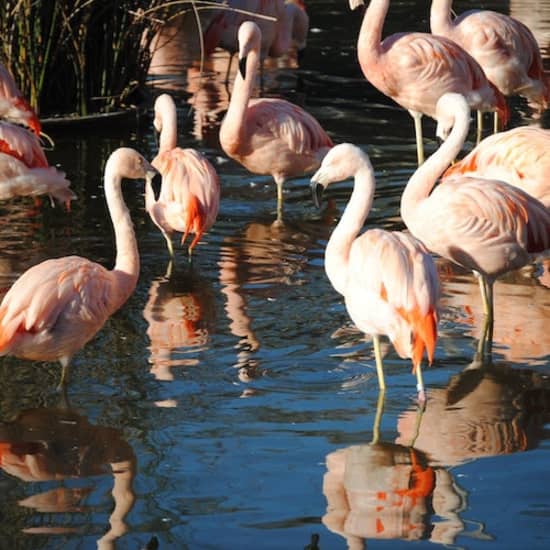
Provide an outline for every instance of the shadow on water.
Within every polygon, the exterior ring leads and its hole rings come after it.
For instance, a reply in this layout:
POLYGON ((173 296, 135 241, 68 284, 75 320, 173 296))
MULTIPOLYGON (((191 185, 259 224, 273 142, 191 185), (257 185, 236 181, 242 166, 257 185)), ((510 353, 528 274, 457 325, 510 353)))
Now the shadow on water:
MULTIPOLYGON (((410 363, 399 358, 388 344, 383 349, 388 387, 383 404, 379 398, 371 343, 351 325, 343 301, 326 279, 323 260, 326 243, 350 196, 351 181, 328 192, 328 207, 319 213, 312 204, 308 176, 286 183, 284 223, 276 223, 276 189, 270 176, 253 176, 219 150, 218 132, 231 92, 236 62, 226 85, 227 52, 215 52, 200 75, 196 43, 190 43, 189 21, 174 22, 159 39, 164 46, 155 54, 151 96, 168 89, 178 101, 178 144, 202 150, 220 174, 222 194, 218 221, 196 248, 191 266, 180 247, 170 268, 164 240, 145 212, 142 185, 126 184, 122 188, 137 232, 142 270, 135 293, 73 361, 69 391, 71 410, 51 406, 60 367, 3 357, 0 366, 0 547, 7 548, 113 547, 120 548, 284 548, 333 549, 375 547, 402 548, 405 540, 424 550, 434 546, 520 548, 548 547, 548 432, 550 356, 549 259, 544 259, 496 282, 493 366, 470 369, 483 323, 478 285, 471 274, 438 260, 443 289, 440 330, 434 365, 423 370, 429 393, 425 410, 418 411, 410 363)), ((300 65, 293 55, 266 62, 263 95, 288 98, 313 114, 336 142, 349 141, 367 149, 376 172, 377 188, 367 227, 404 228, 398 211, 402 188, 417 166, 412 117, 366 83, 357 64, 355 46, 361 17, 348 11, 348 0, 307 0, 311 23, 306 54, 300 65)), ((111 267, 115 253, 102 185, 103 165, 109 153, 118 146, 133 146, 151 160, 157 149, 150 110, 139 125, 116 124, 83 130, 47 129, 56 143, 47 158, 66 172, 78 197, 70 212, 25 200, 3 203, 0 224, 0 289, 4 292, 26 268, 46 258, 77 253, 111 267)), ((494 2, 482 6, 512 13, 531 25, 550 63, 550 1, 494 2)), ((429 2, 392 2, 384 34, 407 30, 426 31, 429 2)), ((536 123, 526 103, 513 100, 513 124, 536 123)), ((424 120, 427 154, 436 149, 433 120, 424 120)), ((454 2, 457 13, 473 7, 471 1, 454 2)), ((472 134, 464 149, 474 146, 472 134)))

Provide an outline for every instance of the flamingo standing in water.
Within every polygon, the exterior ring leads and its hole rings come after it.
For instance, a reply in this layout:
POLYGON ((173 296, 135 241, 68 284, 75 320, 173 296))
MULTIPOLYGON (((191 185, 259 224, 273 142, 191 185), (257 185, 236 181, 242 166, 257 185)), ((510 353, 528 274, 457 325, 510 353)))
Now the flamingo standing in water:
POLYGON ((332 141, 316 120, 308 113, 299 107, 285 100, 272 98, 250 99, 260 59, 261 31, 255 23, 248 21, 242 24, 239 30, 239 73, 236 78, 228 110, 220 126, 220 145, 227 155, 241 164, 251 172, 257 174, 271 174, 277 186, 277 206, 278 220, 282 220, 283 184, 288 178, 300 176, 315 171, 319 166, 323 157, 332 146, 332 141))
MULTIPOLYGON (((397 33, 387 37, 382 41, 382 29, 389 6, 389 0, 371 0, 363 19, 357 45, 359 63, 365 77, 379 90, 409 111, 414 120, 418 162, 419 166, 424 160, 421 119, 424 114, 434 118, 437 100, 446 92, 457 92, 465 96, 470 106, 479 112, 488 111, 497 111, 503 125, 507 122, 509 114, 505 98, 487 79, 480 65, 468 53, 455 43, 446 38, 418 32, 397 33)), ((363 0, 349 0, 351 9, 363 4, 363 0)))
POLYGON ((135 288, 139 273, 139 257, 133 225, 122 195, 121 178, 143 179, 150 180, 156 171, 141 155, 132 149, 121 148, 113 152, 106 163, 104 185, 107 204, 114 228, 117 253, 114 269, 110 271, 99 264, 78 256, 70 256, 47 260, 32 267, 22 274, 5 295, 0 305, 0 355, 12 355, 19 358, 42 361, 59 361, 62 366, 60 389, 65 387, 66 375, 71 358, 81 348, 99 331, 109 316, 124 304, 135 288))
POLYGON ((37 115, 25 99, 16 84, 11 74, 4 65, 0 62, 0 117, 11 122, 22 124, 29 127, 37 136, 41 134, 41 125, 37 115))
POLYGON ((492 341, 493 309, 493 286, 495 279, 507 272, 521 267, 529 262, 532 255, 550 248, 550 212, 544 205, 524 191, 502 181, 458 175, 446 179, 444 184, 434 187, 438 179, 460 151, 468 134, 470 117, 470 108, 465 98, 459 94, 443 95, 437 105, 438 135, 453 127, 445 142, 412 176, 407 184, 401 199, 401 215, 404 222, 413 235, 423 242, 429 250, 466 268, 473 270, 479 279, 485 314, 485 323, 478 353, 484 355, 487 347, 490 356, 492 341))
POLYGON ((359 234, 371 208, 375 189, 374 171, 366 153, 351 144, 344 143, 336 146, 326 155, 319 169, 310 180, 316 206, 327 184, 354 176, 355 180, 352 195, 338 224, 330 237, 325 254, 325 270, 334 288, 344 296, 348 313, 359 329, 373 336, 376 365, 380 389, 385 390, 379 335, 387 334, 399 355, 411 358, 417 378, 417 386, 420 401, 425 399, 421 367, 422 358, 425 348, 431 364, 437 337, 437 302, 439 294, 438 275, 433 261, 423 244, 409 234, 375 229, 359 234))
POLYGON ((36 196, 46 194, 65 204, 68 210, 71 202, 76 197, 69 187, 70 183, 65 177, 64 173, 49 165, 38 138, 24 128, 7 122, 0 122, 0 199, 6 199, 18 196, 36 196))
POLYGON ((188 248, 190 257, 194 247, 201 238, 204 232, 209 230, 217 217, 220 197, 220 185, 218 176, 212 165, 200 152, 189 148, 183 149, 176 146, 177 138, 177 112, 172 96, 164 93, 156 99, 154 109, 155 114, 154 123, 155 128, 160 134, 159 152, 151 164, 161 173, 162 183, 159 199, 155 200, 154 192, 150 181, 146 182, 146 208, 151 218, 164 235, 171 258, 175 257, 171 237, 174 230, 183 233, 181 241, 182 246, 189 234, 193 233, 194 237, 188 248))
POLYGON ((458 44, 474 57, 483 69, 488 79, 506 96, 520 95, 525 97, 534 104, 543 109, 547 107, 550 100, 550 83, 544 72, 543 62, 538 44, 533 34, 526 25, 509 16, 489 10, 470 10, 451 20, 452 0, 432 0, 430 15, 430 25, 432 33, 449 38, 458 44))
POLYGON ((452 165, 443 173, 442 180, 459 175, 490 178, 501 180, 520 188, 543 203, 546 207, 550 209, 550 130, 531 126, 521 126, 507 131, 491 135, 482 140, 467 156, 452 165))

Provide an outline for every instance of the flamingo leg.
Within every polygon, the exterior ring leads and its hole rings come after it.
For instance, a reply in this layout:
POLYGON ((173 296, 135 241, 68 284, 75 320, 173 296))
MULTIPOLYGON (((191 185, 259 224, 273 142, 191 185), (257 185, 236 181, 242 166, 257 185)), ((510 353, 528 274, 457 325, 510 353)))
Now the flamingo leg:
POLYGON ((66 393, 66 386, 68 378, 68 373, 70 358, 66 357, 61 357, 60 362, 62 367, 61 374, 61 378, 58 386, 57 391, 61 393, 66 393))
POLYGON ((499 129, 499 124, 498 113, 495 111, 493 115, 494 116, 493 123, 493 133, 498 133, 499 129))
POLYGON ((426 399, 424 381, 423 383, 423 378, 421 366, 420 361, 415 368, 417 380, 418 399, 420 403, 425 403, 426 399))
POLYGON ((477 129, 476 140, 476 144, 479 144, 482 138, 483 130, 483 112, 479 110, 477 112, 477 129))
POLYGON ((380 426, 383 413, 385 397, 385 390, 381 388, 378 395, 376 412, 374 421, 373 426, 373 435, 371 443, 374 444, 378 443, 380 439, 380 426))
POLYGON ((488 280, 485 276, 478 274, 480 289, 482 297, 485 317, 480 341, 478 345, 478 354, 482 354, 480 358, 483 362, 486 356, 490 361, 492 354, 492 345, 493 333, 494 315, 493 292, 493 281, 488 280))
POLYGON ((423 137, 421 120, 422 118, 422 114, 418 112, 410 111, 409 112, 413 118, 414 122, 415 133, 417 153, 417 159, 419 167, 424 162, 424 158, 423 137))
POLYGON ((283 216, 283 187, 284 179, 275 176, 275 181, 277 188, 277 222, 282 222, 283 216))
POLYGON ((373 337, 373 344, 375 356, 376 367, 378 378, 379 386, 380 390, 385 391, 386 387, 384 376, 382 359, 379 336, 375 334, 373 337))
POLYGON ((164 231, 162 231, 162 233, 165 238, 170 256, 171 260, 175 258, 173 246, 172 242, 171 237, 169 234, 164 231))

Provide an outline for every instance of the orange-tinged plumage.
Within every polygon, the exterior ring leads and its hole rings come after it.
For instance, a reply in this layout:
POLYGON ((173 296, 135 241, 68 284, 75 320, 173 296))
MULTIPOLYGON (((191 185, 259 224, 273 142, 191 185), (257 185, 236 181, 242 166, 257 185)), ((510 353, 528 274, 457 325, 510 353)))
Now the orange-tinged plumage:
POLYGON ((425 349, 432 362, 437 336, 437 305, 439 294, 438 276, 432 259, 423 245, 409 234, 375 229, 360 233, 373 201, 375 182, 373 169, 367 154, 351 144, 341 144, 334 147, 325 157, 319 169, 312 178, 312 190, 317 193, 332 182, 355 176, 353 193, 339 223, 332 233, 325 252, 325 270, 334 288, 344 296, 349 315, 360 330, 373 336, 380 388, 385 388, 383 370, 379 347, 379 335, 388 335, 400 357, 410 357, 413 362, 413 372, 417 374, 419 396, 423 400, 424 390, 420 366, 425 349))
POLYGON ((256 76, 260 57, 261 31, 255 23, 249 21, 242 24, 239 30, 239 62, 240 72, 236 78, 228 110, 220 126, 220 145, 227 155, 241 164, 252 173, 272 175, 277 185, 278 209, 278 217, 282 217, 282 184, 289 178, 301 176, 315 171, 319 166, 323 157, 332 145, 332 141, 316 120, 308 113, 299 107, 284 100, 270 98, 250 99, 256 76))
POLYGON ((486 329, 490 345, 493 317, 492 289, 495 279, 507 272, 521 267, 530 261, 532 255, 550 248, 550 211, 540 202, 520 189, 498 180, 457 175, 446 178, 443 184, 434 187, 437 180, 457 155, 464 143, 469 129, 470 109, 464 97, 458 94, 446 94, 438 101, 438 127, 452 127, 450 135, 441 147, 411 177, 404 191, 401 202, 401 215, 410 232, 423 242, 429 250, 479 274, 487 321, 486 329))
POLYGON ((151 184, 146 184, 146 208, 153 221, 159 228, 165 237, 170 255, 174 256, 171 238, 172 232, 182 232, 182 245, 190 233, 195 235, 189 246, 189 255, 205 232, 209 230, 215 222, 219 208, 220 192, 219 178, 211 163, 199 152, 190 148, 183 149, 176 146, 177 132, 177 114, 173 99, 167 93, 156 98, 154 126, 160 133, 160 142, 159 153, 151 163, 162 175, 162 185, 159 197, 156 201, 151 184))
MULTIPOLYGON (((382 40, 382 29, 389 6, 389 0, 371 0, 364 16, 357 44, 358 59, 363 73, 369 82, 384 94, 409 111, 415 122, 418 160, 420 165, 424 158, 422 139, 421 116, 425 115, 435 118, 437 101, 445 92, 454 92, 463 94, 472 108, 481 111, 497 111, 503 125, 508 121, 509 113, 505 98, 488 80, 479 64, 463 49, 452 41, 442 37, 420 32, 406 32, 393 34, 382 40)), ((361 0, 349 0, 352 9, 364 2, 361 0)))
POLYGON ((30 268, 20 276, 4 297, 0 305, 0 355, 12 355, 20 358, 44 361, 59 360, 63 367, 62 384, 66 369, 73 355, 99 331, 109 316, 123 304, 134 290, 139 273, 139 259, 133 226, 122 196, 121 187, 122 178, 152 178, 155 169, 133 149, 122 148, 115 151, 108 159, 105 170, 105 194, 115 233, 117 256, 114 269, 110 271, 95 262, 76 256, 71 256, 47 260, 30 268))
POLYGON ((49 165, 44 152, 37 137, 24 128, 7 122, 0 121, 0 199, 7 199, 17 196, 37 196, 46 194, 64 204, 69 209, 70 201, 77 198, 69 187, 70 183, 65 177, 64 173, 49 165))
POLYGON ((467 51, 482 67, 487 77, 505 96, 520 95, 525 97, 541 108, 546 108, 550 99, 550 82, 544 73, 544 69, 539 47, 534 36, 527 26, 512 17, 489 10, 470 10, 451 20, 452 0, 432 0, 430 19, 432 33, 451 39, 467 51))
POLYGON ((0 118, 13 122, 27 126, 38 136, 41 131, 41 126, 37 115, 22 95, 11 74, 4 65, 0 62, 0 118))
POLYGON ((521 189, 541 202, 550 209, 550 130, 531 126, 523 126, 489 136, 483 140, 465 157, 451 166, 443 173, 442 180, 461 175, 465 176, 482 177, 501 180, 521 189))

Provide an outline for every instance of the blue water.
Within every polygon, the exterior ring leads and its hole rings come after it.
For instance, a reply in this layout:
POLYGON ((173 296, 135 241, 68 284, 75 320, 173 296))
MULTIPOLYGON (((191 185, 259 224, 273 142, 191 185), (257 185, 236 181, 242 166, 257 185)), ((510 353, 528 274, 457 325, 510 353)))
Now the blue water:
MULTIPOLYGON (((180 144, 203 150, 221 175, 222 197, 218 221, 197 248, 191 267, 181 249, 169 278, 165 241, 144 211, 143 187, 130 181, 123 189, 136 227, 142 262, 139 284, 131 298, 74 359, 68 391, 69 409, 60 408, 58 366, 3 357, 0 366, 0 458, 0 548, 141 548, 155 536, 161 549, 302 549, 318 536, 319 549, 402 548, 408 539, 417 548, 547 548, 550 544, 549 450, 550 374, 550 294, 539 264, 508 275, 496 284, 495 365, 482 371, 469 369, 481 330, 481 307, 478 286, 471 275, 438 259, 443 288, 440 334, 433 366, 424 372, 429 395, 425 412, 419 417, 411 366, 389 347, 385 361, 388 390, 380 402, 371 343, 353 327, 340 298, 324 274, 323 249, 352 189, 349 181, 329 190, 327 207, 318 212, 312 204, 306 177, 286 185, 284 226, 276 226, 276 190, 269 177, 251 175, 224 156, 217 146, 216 129, 223 111, 223 86, 218 79, 206 78, 198 92, 188 72, 182 82, 172 90, 179 106, 180 144), (188 114, 188 105, 203 92, 209 99, 211 117, 198 108, 188 114), (7 465, 1 442, 10 442, 19 463, 7 465)), ((266 94, 291 98, 315 115, 336 142, 350 141, 367 149, 378 176, 375 204, 366 226, 402 229, 398 205, 403 186, 417 165, 411 117, 363 80, 353 51, 360 18, 347 12, 347 2, 308 1, 311 24, 308 52, 301 68, 268 68, 266 94)), ((5 290, 28 267, 46 258, 78 253, 110 267, 114 257, 112 230, 106 212, 101 180, 104 161, 117 146, 130 145, 152 159, 156 150, 150 113, 139 125, 116 123, 102 128, 48 129, 56 145, 47 156, 67 173, 78 196, 70 213, 24 200, 1 204, 0 286, 5 290)), ((427 3, 405 2, 392 4, 387 31, 426 29, 427 3)), ((523 102, 514 100, 514 124, 532 121, 523 102)), ((424 121, 428 153, 436 149, 433 121, 424 121)), ((508 2, 486 2, 483 6, 508 11, 508 2)), ((455 9, 462 12, 471 3, 456 2, 455 9)))

